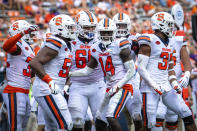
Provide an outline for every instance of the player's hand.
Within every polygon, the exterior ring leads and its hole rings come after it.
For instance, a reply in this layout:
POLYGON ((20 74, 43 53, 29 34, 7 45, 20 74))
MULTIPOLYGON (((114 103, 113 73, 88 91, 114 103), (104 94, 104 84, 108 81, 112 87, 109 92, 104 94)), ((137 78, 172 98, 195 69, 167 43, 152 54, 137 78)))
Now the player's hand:
POLYGON ((188 72, 187 70, 184 75, 180 80, 179 82, 181 87, 186 88, 189 82, 190 74, 189 70, 188 72))
POLYGON ((51 80, 49 83, 49 88, 50 86, 51 92, 52 94, 56 94, 60 93, 60 89, 58 85, 53 82, 55 81, 51 80))
POLYGON ((111 98, 112 97, 119 91, 119 87, 116 85, 111 88, 112 89, 107 88, 106 93, 107 97, 111 98))
POLYGON ((176 90, 177 93, 180 94, 181 94, 181 92, 182 90, 177 81, 173 81, 171 85, 172 85, 173 89, 176 90))
POLYGON ((153 87, 154 90, 160 95, 162 95, 164 93, 164 89, 160 86, 162 85, 155 84, 153 87))
POLYGON ((28 34, 35 31, 38 31, 38 26, 37 25, 33 25, 31 26, 27 29, 23 30, 22 33, 23 35, 28 34))
POLYGON ((71 77, 72 76, 72 72, 70 70, 67 77, 71 77))

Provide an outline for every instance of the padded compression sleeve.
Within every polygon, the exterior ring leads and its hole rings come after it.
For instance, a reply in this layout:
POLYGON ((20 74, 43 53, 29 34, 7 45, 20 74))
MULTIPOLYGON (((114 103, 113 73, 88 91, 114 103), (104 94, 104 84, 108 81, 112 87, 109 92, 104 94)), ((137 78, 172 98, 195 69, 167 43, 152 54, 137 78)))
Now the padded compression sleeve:
POLYGON ((69 76, 73 77, 71 76, 86 76, 90 74, 94 69, 91 68, 87 66, 84 68, 79 70, 73 71, 75 72, 71 72, 70 71, 69 76))
POLYGON ((127 71, 127 72, 123 78, 118 82, 117 86, 120 88, 126 84, 132 77, 135 73, 136 72, 135 69, 135 65, 133 60, 130 60, 126 62, 125 61, 124 65, 127 71))
POLYGON ((147 65, 149 61, 149 57, 145 55, 139 54, 138 57, 138 71, 140 75, 151 87, 155 87, 156 83, 156 82, 151 79, 150 75, 146 69, 147 65))

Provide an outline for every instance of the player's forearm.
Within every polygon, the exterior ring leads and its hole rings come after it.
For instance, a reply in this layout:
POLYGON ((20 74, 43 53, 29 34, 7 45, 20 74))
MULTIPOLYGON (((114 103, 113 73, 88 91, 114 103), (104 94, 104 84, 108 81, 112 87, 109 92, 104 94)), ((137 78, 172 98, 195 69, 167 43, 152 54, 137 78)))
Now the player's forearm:
POLYGON ((152 87, 155 87, 153 86, 157 83, 153 80, 152 80, 149 73, 146 69, 147 63, 148 65, 149 57, 141 54, 139 54, 138 57, 138 72, 143 79, 152 87))
POLYGON ((181 49, 181 54, 180 52, 181 56, 181 61, 183 65, 184 69, 184 72, 188 71, 190 74, 192 70, 192 68, 190 60, 189 54, 187 50, 187 47, 185 46, 184 45, 181 49))
POLYGON ((11 37, 5 41, 3 45, 3 49, 5 52, 12 53, 16 51, 17 49, 16 43, 21 39, 23 35, 21 34, 23 33, 19 33, 15 35, 16 36, 11 37))
POLYGON ((70 77, 75 76, 86 76, 90 74, 94 69, 91 68, 87 66, 85 68, 78 70, 77 70, 73 72, 69 72, 69 75, 70 77))
POLYGON ((169 62, 168 71, 168 79, 171 84, 172 82, 177 80, 175 70, 174 72, 174 67, 173 63, 175 62, 171 61, 169 62))
POLYGON ((34 60, 33 58, 31 62, 30 60, 30 64, 29 64, 31 68, 32 68, 34 73, 41 79, 46 75, 46 73, 42 64, 37 60, 36 61, 36 57, 34 60))
POLYGON ((118 83, 118 87, 120 87, 120 88, 126 84, 132 77, 135 73, 136 72, 135 69, 135 65, 133 61, 134 60, 130 60, 126 62, 125 61, 124 65, 127 70, 127 72, 123 78, 124 79, 121 79, 118 83))

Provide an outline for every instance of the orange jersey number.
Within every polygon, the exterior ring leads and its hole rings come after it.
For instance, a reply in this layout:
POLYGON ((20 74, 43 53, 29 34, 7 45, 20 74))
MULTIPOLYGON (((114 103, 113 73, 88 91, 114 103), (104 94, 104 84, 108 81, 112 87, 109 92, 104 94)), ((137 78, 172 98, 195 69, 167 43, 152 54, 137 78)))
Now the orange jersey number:
POLYGON ((87 53, 88 55, 88 60, 89 62, 91 55, 90 50, 88 50, 88 53, 87 52, 86 50, 76 50, 75 56, 76 66, 78 68, 84 68, 86 65, 86 57, 84 56, 87 56, 87 53), (81 58, 80 56, 81 54, 81 58))
POLYGON ((71 63, 71 59, 65 58, 64 63, 62 67, 62 70, 59 71, 59 77, 61 77, 66 78, 70 70, 72 64, 71 63))
MULTIPOLYGON (((23 69, 23 75, 29 77, 31 77, 31 68, 29 64, 27 67, 27 69, 23 69)), ((27 57, 26 62, 28 63, 33 59, 31 57, 27 57)))
POLYGON ((111 76, 113 76, 115 73, 115 69, 113 65, 111 56, 108 56, 106 60, 105 68, 104 66, 102 58, 100 56, 99 61, 100 62, 104 75, 105 76, 106 76, 106 72, 110 72, 109 71, 111 72, 111 76))

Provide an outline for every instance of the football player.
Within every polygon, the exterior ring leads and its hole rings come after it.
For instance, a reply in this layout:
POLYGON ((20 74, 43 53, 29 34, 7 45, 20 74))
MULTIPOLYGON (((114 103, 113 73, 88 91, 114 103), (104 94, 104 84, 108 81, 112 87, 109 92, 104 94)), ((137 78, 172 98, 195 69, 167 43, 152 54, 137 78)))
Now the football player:
POLYGON ((119 131, 122 129, 116 119, 119 115, 128 99, 130 98, 133 91, 133 87, 129 81, 135 73, 135 67, 134 63, 130 54, 130 44, 128 40, 124 38, 115 41, 116 37, 116 29, 117 31, 116 24, 110 18, 106 18, 101 20, 97 26, 97 30, 98 36, 99 41, 91 46, 91 56, 90 60, 85 68, 72 72, 70 72, 69 76, 83 76, 92 73, 97 66, 102 70, 106 80, 108 89, 106 90, 105 97, 97 113, 96 126, 97 131, 103 131, 107 130, 107 123, 109 122, 110 126, 113 131, 119 131))
POLYGON ((138 58, 138 71, 140 75, 143 79, 141 85, 141 91, 143 94, 143 106, 144 126, 144 130, 151 130, 156 123, 156 113, 159 100, 161 95, 163 103, 169 108, 177 114, 183 119, 187 131, 197 130, 193 120, 191 111, 188 107, 184 102, 183 99, 179 99, 179 96, 175 93, 181 93, 181 88, 178 83, 177 80, 174 69, 173 52, 176 42, 173 36, 174 25, 174 21, 172 16, 168 13, 164 12, 158 12, 151 17, 151 24, 153 30, 155 31, 154 34, 145 34, 141 35, 138 39, 138 43, 140 44, 140 48, 138 58))
MULTIPOLYGON (((120 38, 123 37, 128 39, 131 44, 131 55, 132 55, 135 62, 136 62, 137 55, 139 50, 139 46, 136 40, 139 35, 140 34, 132 35, 130 34, 131 26, 131 21, 128 15, 124 13, 117 13, 113 18, 113 20, 115 23, 117 27, 117 29, 116 38, 120 38)), ((131 79, 133 88, 134 89, 133 96, 133 97, 128 100, 126 104, 126 106, 130 114, 130 115, 134 122, 135 128, 135 130, 139 131, 142 127, 141 107, 142 103, 141 94, 139 89, 140 81, 140 77, 138 73, 136 73, 136 75, 131 79)))
POLYGON ((29 98, 29 92, 31 81, 32 71, 29 65, 29 63, 34 56, 34 52, 30 46, 33 42, 33 39, 36 33, 35 33, 38 29, 36 25, 32 25, 26 21, 24 20, 17 20, 19 21, 15 21, 10 27, 9 30, 10 38, 4 42, 3 47, 4 51, 8 53, 8 55, 6 73, 8 84, 5 88, 3 92, 3 97, 8 110, 8 116, 10 128, 10 131, 15 131, 15 130, 19 131, 26 130, 27 122, 28 121, 31 110, 31 108, 29 98))
POLYGON ((74 20, 70 16, 61 14, 54 17, 50 20, 49 25, 51 36, 47 38, 42 47, 37 55, 30 63, 31 68, 35 71, 36 76, 35 80, 33 84, 33 94, 36 100, 41 107, 44 113, 45 125, 45 130, 72 130, 72 119, 70 113, 68 109, 66 100, 63 95, 64 86, 70 69, 72 56, 72 46, 70 42, 73 39, 75 39, 75 32, 76 26, 74 20))
MULTIPOLYGON (((192 68, 191 65, 189 55, 187 51, 187 43, 185 40, 184 35, 185 35, 183 30, 181 30, 184 22, 184 13, 182 7, 178 4, 172 7, 172 15, 174 18, 175 22, 176 32, 175 37, 174 35, 176 41, 175 46, 173 58, 174 62, 174 67, 178 81, 180 81, 180 84, 182 88, 186 88, 189 82, 190 74, 192 68), (183 64, 184 70, 184 75, 185 76, 181 77, 183 72, 182 71, 181 63, 183 64), (179 14, 179 16, 175 16, 177 15, 178 12, 179 14), (180 17, 179 19, 176 17, 180 17)), ((156 127, 151 131, 162 131, 162 127, 163 125, 164 119, 166 119, 166 123, 165 126, 167 131, 176 131, 178 126, 178 115, 164 105, 161 100, 160 100, 157 111, 156 127)), ((181 99, 182 99, 182 97, 178 97, 181 99)))
MULTIPOLYGON (((77 77, 79 76, 74 76, 70 78, 71 85, 69 89, 69 97, 68 106, 72 117, 73 123, 73 131, 77 131, 80 130, 82 131, 85 121, 85 117, 87 112, 88 106, 89 105, 95 121, 96 115, 97 109, 98 109, 102 99, 103 99, 106 88, 104 81, 104 78, 102 74, 102 70, 98 68, 96 68, 92 73, 87 76, 77 77)), ((72 66, 71 71, 73 71, 85 68, 87 64, 90 60, 91 54, 90 47, 99 40, 95 37, 96 31, 97 20, 95 16, 92 12, 88 11, 80 11, 77 15, 76 19, 78 32, 78 36, 74 42, 73 40, 74 46, 72 62, 72 66)))

